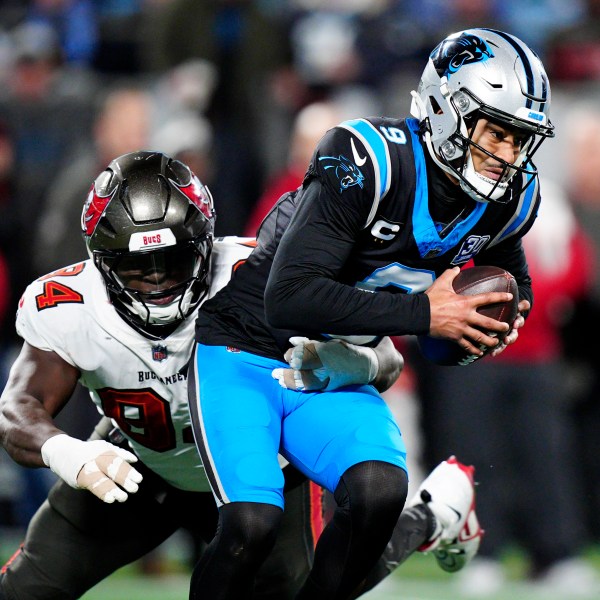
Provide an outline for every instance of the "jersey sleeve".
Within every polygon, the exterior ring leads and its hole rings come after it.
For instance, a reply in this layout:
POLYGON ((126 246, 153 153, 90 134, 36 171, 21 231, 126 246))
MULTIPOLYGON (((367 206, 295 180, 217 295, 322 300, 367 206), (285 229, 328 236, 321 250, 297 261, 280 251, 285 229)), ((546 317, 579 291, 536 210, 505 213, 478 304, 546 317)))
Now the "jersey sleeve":
POLYGON ((85 296, 72 286, 63 285, 51 279, 41 279, 35 281, 28 286, 19 302, 16 318, 16 330, 19 336, 30 345, 42 350, 55 352, 64 360, 73 366, 78 367, 72 356, 74 347, 86 346, 85 336, 87 330, 83 308, 85 296))
MULTIPOLYGON (((48 330, 45 324, 44 319, 40 319, 35 300, 36 290, 39 286, 34 282, 28 286, 20 300, 16 317, 16 330, 18 335, 26 342, 32 346, 41 350, 48 351, 57 351, 57 345, 52 339, 52 332, 48 330)), ((65 355, 59 352, 62 358, 66 359, 65 355)))
POLYGON ((256 246, 256 239, 249 237, 226 236, 215 240, 211 257, 211 267, 210 286, 207 297, 211 298, 229 282, 234 272, 245 262, 252 251, 256 246))
POLYGON ((316 176, 327 190, 330 201, 339 203, 342 213, 346 213, 357 230, 363 229, 369 225, 381 201, 390 188, 391 172, 389 150, 384 137, 371 122, 363 118, 344 122, 332 129, 323 137, 316 150, 312 160, 308 179, 316 176))
POLYGON ((369 224, 390 187, 390 165, 389 148, 382 135, 370 121, 360 119, 344 123, 328 132, 319 144, 297 200, 297 208, 277 248, 265 292, 265 307, 267 320, 272 327, 305 331, 334 332, 338 335, 400 335, 428 332, 430 319, 428 299, 422 294, 369 293, 358 289, 344 271, 363 231, 369 224))

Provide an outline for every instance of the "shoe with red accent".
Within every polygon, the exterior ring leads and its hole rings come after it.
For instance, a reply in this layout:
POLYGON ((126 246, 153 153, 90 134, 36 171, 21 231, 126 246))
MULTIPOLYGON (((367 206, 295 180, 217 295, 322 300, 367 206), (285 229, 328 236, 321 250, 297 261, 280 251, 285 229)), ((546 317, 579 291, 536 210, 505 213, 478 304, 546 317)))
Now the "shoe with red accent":
POLYGON ((454 572, 463 568, 477 553, 483 533, 475 513, 475 498, 474 467, 463 465, 452 455, 448 460, 439 464, 423 482, 415 495, 408 505, 426 504, 435 517, 436 523, 434 535, 418 549, 422 552, 433 552, 440 567, 445 571, 454 572))

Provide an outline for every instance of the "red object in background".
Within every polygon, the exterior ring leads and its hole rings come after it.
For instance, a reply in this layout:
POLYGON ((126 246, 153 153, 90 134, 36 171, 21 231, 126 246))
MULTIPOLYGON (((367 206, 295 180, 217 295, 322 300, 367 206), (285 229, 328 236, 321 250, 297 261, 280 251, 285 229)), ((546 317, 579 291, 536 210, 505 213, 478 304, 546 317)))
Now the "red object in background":
POLYGON ((272 207, 283 194, 289 191, 295 190, 301 183, 304 176, 304 171, 300 172, 292 169, 289 169, 284 171, 269 183, 250 214, 244 233, 245 236, 254 237, 262 221, 272 207))
POLYGON ((519 330, 519 339, 493 360, 512 362, 543 362, 556 358, 562 354, 563 343, 561 333, 561 327, 574 302, 588 294, 594 278, 594 248, 590 239, 586 236, 581 228, 577 225, 571 239, 569 247, 570 255, 568 263, 564 268, 548 270, 542 268, 534 253, 526 249, 534 297, 534 305, 523 328, 519 330))

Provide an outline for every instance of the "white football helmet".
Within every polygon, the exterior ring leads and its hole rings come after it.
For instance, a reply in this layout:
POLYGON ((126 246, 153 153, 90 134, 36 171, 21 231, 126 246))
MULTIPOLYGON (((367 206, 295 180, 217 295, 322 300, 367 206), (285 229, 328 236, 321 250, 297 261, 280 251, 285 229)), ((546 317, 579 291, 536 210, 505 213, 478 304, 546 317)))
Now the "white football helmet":
POLYGON ((516 37, 496 30, 477 28, 454 33, 442 41, 431 54, 417 90, 412 92, 411 114, 420 121, 426 145, 433 160, 438 166, 458 180, 463 190, 476 201, 508 202, 512 195, 506 193, 510 181, 518 171, 526 175, 527 185, 536 178, 537 170, 530 160, 545 138, 554 136, 553 127, 549 120, 550 87, 546 73, 540 60, 530 48, 516 37), (488 179, 474 170, 471 155, 472 145, 492 157, 489 152, 472 141, 471 137, 479 117, 523 131, 526 137, 517 160, 511 164, 494 155, 503 168, 502 176, 497 180, 488 179))

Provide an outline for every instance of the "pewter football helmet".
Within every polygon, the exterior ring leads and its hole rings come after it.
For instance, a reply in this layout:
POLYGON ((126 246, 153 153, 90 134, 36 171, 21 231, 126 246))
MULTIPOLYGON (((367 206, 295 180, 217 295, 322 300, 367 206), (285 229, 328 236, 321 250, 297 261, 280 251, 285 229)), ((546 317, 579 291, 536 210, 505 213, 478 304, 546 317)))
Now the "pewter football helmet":
MULTIPOLYGON (((477 201, 507 202, 511 197, 506 192, 510 181, 517 172, 526 174, 526 185, 535 179, 537 170, 530 160, 545 138, 554 136, 553 127, 549 120, 550 86, 543 65, 535 53, 516 37, 499 31, 479 28, 454 33, 442 41, 431 54, 417 90, 412 92, 411 114, 421 122, 428 151, 436 164, 459 181, 463 190, 477 201), (471 157, 472 133, 479 118, 484 118, 502 125, 517 128, 526 136, 517 160, 512 165, 494 155, 503 168, 502 176, 496 181, 475 172, 471 157)), ((493 156, 480 146, 476 146, 484 153, 493 156)))
POLYGON ((157 152, 139 151, 123 155, 113 160, 94 182, 84 205, 81 224, 88 253, 101 273, 113 304, 123 318, 135 328, 156 333, 159 326, 174 326, 191 314, 208 290, 207 277, 213 237, 215 214, 211 194, 185 164, 157 152))

